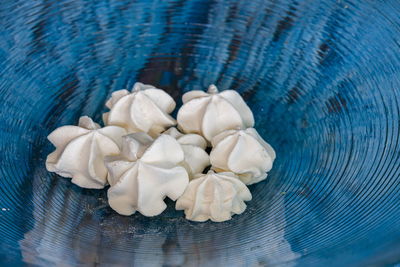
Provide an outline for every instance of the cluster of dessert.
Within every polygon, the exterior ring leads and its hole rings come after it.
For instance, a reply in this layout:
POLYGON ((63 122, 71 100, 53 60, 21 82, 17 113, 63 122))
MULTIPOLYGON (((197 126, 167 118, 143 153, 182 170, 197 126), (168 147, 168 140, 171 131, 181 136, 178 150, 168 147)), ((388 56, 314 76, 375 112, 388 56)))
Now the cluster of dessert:
POLYGON ((176 201, 176 210, 184 210, 187 219, 195 221, 205 221, 209 219, 218 222, 229 220, 233 214, 241 214, 246 208, 244 201, 250 201, 252 197, 247 186, 265 179, 275 159, 275 153, 271 146, 264 141, 254 128, 254 118, 250 109, 242 98, 236 91, 230 90, 219 92, 213 84, 206 91, 190 91, 183 95, 183 105, 178 112, 177 121, 169 115, 175 109, 176 103, 167 93, 150 85, 136 83, 131 92, 124 90, 115 91, 105 105, 111 110, 102 116, 106 126, 102 127, 87 116, 80 117, 78 126, 63 126, 53 131, 47 138, 57 149, 47 156, 46 165, 47 170, 72 179, 73 183, 84 188, 101 189, 109 184, 108 201, 112 209, 123 215, 131 215, 137 211, 146 216, 154 216, 164 212, 166 205, 163 200, 167 197, 176 201))

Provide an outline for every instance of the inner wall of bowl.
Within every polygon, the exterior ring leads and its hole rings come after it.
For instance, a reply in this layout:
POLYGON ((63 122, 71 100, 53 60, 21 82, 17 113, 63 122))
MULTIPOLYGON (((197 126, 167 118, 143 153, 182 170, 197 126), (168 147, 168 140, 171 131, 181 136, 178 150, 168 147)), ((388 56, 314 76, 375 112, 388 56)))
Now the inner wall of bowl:
POLYGON ((400 227, 397 221, 400 211, 395 202, 399 200, 399 156, 398 152, 399 118, 399 49, 398 45, 399 7, 394 1, 370 4, 365 1, 221 1, 92 1, 65 1, 5 2, 0 9, 0 17, 5 30, 1 33, 0 50, 1 73, 0 90, 2 96, 0 135, 1 162, 0 197, 0 257, 7 263, 23 262, 35 264, 63 263, 140 264, 151 261, 157 265, 250 265, 352 263, 391 263, 399 260, 400 227), (204 89, 213 82, 222 90, 233 89, 241 93, 254 112, 257 130, 277 151, 277 159, 267 180, 250 187, 253 197, 245 213, 223 223, 196 223, 185 220, 182 212, 174 211, 174 203, 168 201, 168 209, 158 217, 148 218, 138 214, 128 217, 120 216, 107 206, 106 190, 85 190, 74 185, 68 180, 46 171, 44 163, 47 155, 54 149, 45 137, 54 129, 64 124, 76 124, 80 116, 88 115, 101 123, 101 114, 106 111, 104 104, 113 91, 131 87, 137 81, 152 84, 167 91, 180 105, 183 92, 204 89))

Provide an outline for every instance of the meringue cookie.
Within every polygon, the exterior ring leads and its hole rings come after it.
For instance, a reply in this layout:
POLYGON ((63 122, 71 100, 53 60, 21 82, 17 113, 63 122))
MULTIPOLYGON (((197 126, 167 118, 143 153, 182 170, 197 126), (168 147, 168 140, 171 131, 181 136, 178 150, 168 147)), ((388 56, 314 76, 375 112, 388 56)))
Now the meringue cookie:
POLYGON ((244 201, 250 201, 252 197, 250 192, 246 185, 239 180, 235 174, 229 172, 217 173, 211 170, 206 174, 198 174, 189 184, 183 195, 176 201, 176 210, 184 210, 187 219, 189 220, 202 222, 209 219, 215 222, 220 222, 230 220, 233 214, 241 214, 246 208, 244 201))
POLYGON ((137 211, 146 216, 154 216, 159 214, 167 207, 163 200, 167 195, 170 199, 175 200, 182 195, 189 182, 188 175, 184 167, 176 165, 184 160, 184 154, 180 145, 174 138, 168 135, 161 135, 150 145, 152 138, 144 133, 136 133, 128 135, 123 138, 123 147, 128 149, 123 150, 120 156, 107 157, 105 161, 109 172, 109 182, 111 186, 108 191, 108 200, 112 209, 123 215, 131 215, 137 211))
POLYGON ((207 93, 202 91, 191 91, 184 94, 182 98, 184 104, 180 109, 177 116, 178 125, 181 130, 186 133, 196 133, 202 135, 209 141, 216 135, 226 130, 241 128, 254 127, 254 118, 252 112, 239 94, 233 90, 226 90, 219 93, 217 87, 214 85, 210 85, 207 93))
POLYGON ((213 169, 217 171, 227 171, 235 173, 245 184, 249 185, 264 180, 267 176, 267 172, 271 169, 276 156, 275 152, 271 146, 263 140, 254 128, 249 128, 245 130, 229 130, 221 133, 213 138, 212 143, 213 148, 210 154, 210 161, 213 169))
POLYGON ((167 93, 150 85, 147 85, 137 82, 134 86, 131 93, 125 89, 114 92, 111 98, 106 102, 106 106, 111 110, 108 112, 103 114, 103 119, 106 125, 116 125, 124 128, 130 133, 145 132, 153 137, 157 137, 162 132, 166 129, 176 124, 176 122, 169 114, 175 109, 176 103, 167 93))
POLYGON ((181 146, 184 153, 184 161, 180 164, 186 169, 191 179, 195 174, 202 173, 205 168, 210 165, 209 155, 205 150, 207 146, 207 142, 202 136, 195 134, 183 134, 179 132, 176 128, 171 128, 163 133, 169 135, 175 138, 181 146))
POLYGON ((55 172, 61 176, 72 178, 72 182, 83 188, 87 188, 102 189, 107 183, 107 170, 104 164, 104 157, 110 155, 118 155, 120 151, 122 136, 126 134, 125 129, 117 126, 109 126, 102 128, 90 118, 85 115, 79 119, 79 126, 63 126, 53 131, 48 137, 49 141, 56 147, 55 151, 48 155, 46 162, 46 167, 48 171, 55 172))

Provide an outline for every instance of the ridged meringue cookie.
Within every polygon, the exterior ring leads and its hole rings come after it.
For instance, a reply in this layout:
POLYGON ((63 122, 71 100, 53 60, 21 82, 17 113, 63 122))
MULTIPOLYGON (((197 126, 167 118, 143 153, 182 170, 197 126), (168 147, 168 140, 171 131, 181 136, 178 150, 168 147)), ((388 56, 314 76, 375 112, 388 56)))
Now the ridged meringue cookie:
POLYGON ((143 133, 136 133, 128 135, 123 138, 123 145, 124 149, 120 156, 106 157, 106 165, 109 171, 109 182, 111 186, 108 191, 108 200, 112 209, 123 215, 131 215, 137 211, 146 216, 154 216, 160 214, 166 207, 164 200, 165 197, 175 200, 182 195, 189 182, 188 175, 185 169, 177 164, 184 160, 184 154, 180 145, 173 137, 164 134, 159 136, 153 143, 151 137, 143 133))
POLYGON ((120 151, 122 136, 126 134, 125 129, 117 126, 109 126, 102 128, 90 118, 85 115, 79 119, 79 126, 62 126, 53 131, 48 137, 49 141, 56 147, 55 151, 48 155, 46 162, 46 167, 48 171, 58 173, 60 176, 72 178, 72 182, 83 188, 102 189, 107 183, 107 170, 104 164, 104 157, 111 155, 118 155, 120 151))
POLYGON ((212 143, 213 148, 210 154, 210 161, 213 169, 217 171, 227 171, 235 173, 245 184, 249 185, 264 180, 267 176, 267 172, 271 169, 276 156, 274 149, 269 144, 264 141, 254 128, 249 128, 245 130, 229 130, 221 133, 213 138, 212 143))
POLYGON ((226 90, 219 93, 217 87, 214 85, 210 85, 207 93, 205 92, 196 90, 185 93, 182 98, 184 104, 178 112, 177 121, 180 129, 186 133, 196 133, 202 135, 209 141, 216 135, 226 130, 241 128, 254 127, 254 118, 252 112, 239 94, 233 90, 226 90))
POLYGON ((113 92, 112 97, 106 102, 106 106, 111 110, 108 112, 103 114, 103 119, 106 125, 116 125, 124 128, 130 133, 145 132, 153 137, 157 137, 158 135, 169 127, 174 126, 177 122, 169 115, 175 108, 176 104, 172 97, 162 90, 149 85, 147 85, 137 82, 134 85, 131 93, 125 89, 113 92))
POLYGON ((207 142, 202 136, 195 134, 183 134, 175 128, 171 128, 163 133, 169 135, 175 138, 182 147, 184 154, 184 160, 181 165, 186 169, 188 173, 191 179, 196 174, 202 173, 205 168, 210 165, 209 155, 205 150, 207 146, 207 142))
POLYGON ((176 210, 184 210, 187 220, 202 222, 209 219, 215 222, 220 222, 230 220, 233 214, 241 214, 246 208, 244 201, 250 201, 252 197, 250 192, 246 185, 239 180, 235 174, 228 172, 216 173, 211 170, 206 174, 198 174, 195 179, 191 180, 183 195, 176 201, 176 210))

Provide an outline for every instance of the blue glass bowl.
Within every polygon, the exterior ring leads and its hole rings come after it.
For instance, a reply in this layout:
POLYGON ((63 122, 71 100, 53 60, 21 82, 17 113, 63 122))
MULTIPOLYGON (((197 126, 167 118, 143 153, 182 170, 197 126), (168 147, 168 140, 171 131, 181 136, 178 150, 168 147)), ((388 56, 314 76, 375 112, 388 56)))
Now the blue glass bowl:
POLYGON ((249 1, 225 0, 152 1, 90 0, 3 0, 0 6, 0 98, 0 266, 34 265, 49 266, 56 264, 66 266, 88 265, 215 266, 378 266, 397 264, 400 260, 400 136, 400 5, 398 1, 337 0, 333 1, 255 0, 249 1), (118 215, 107 206, 106 190, 85 190, 54 174, 46 172, 45 157, 54 149, 45 137, 55 128, 67 124, 76 124, 80 115, 89 115, 99 122, 107 99, 113 91, 131 87, 137 80, 166 89, 180 104, 180 97, 186 91, 205 88, 213 82, 221 89, 233 89, 242 94, 254 112, 258 131, 276 149, 277 159, 268 179, 250 187, 253 197, 245 213, 223 223, 196 223, 185 220, 182 212, 174 211, 174 203, 169 201, 167 210, 153 219, 138 214, 128 217, 118 215))

